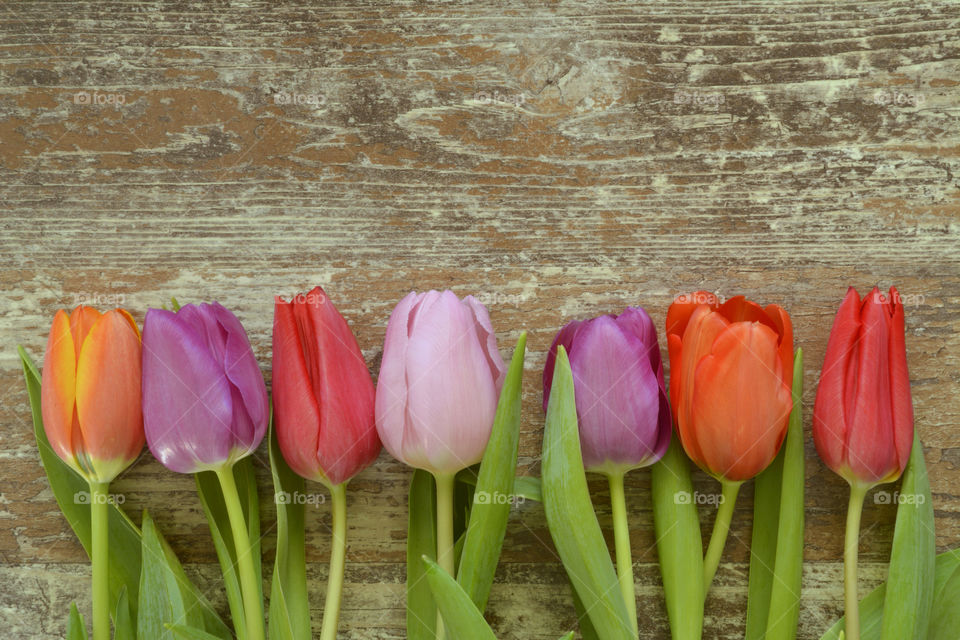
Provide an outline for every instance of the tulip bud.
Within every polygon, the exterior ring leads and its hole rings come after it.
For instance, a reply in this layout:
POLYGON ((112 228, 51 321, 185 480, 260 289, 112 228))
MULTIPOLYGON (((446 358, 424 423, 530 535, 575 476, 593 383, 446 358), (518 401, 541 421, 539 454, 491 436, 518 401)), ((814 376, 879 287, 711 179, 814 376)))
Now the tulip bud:
POLYGON ((894 481, 902 474, 910 455, 913 438, 913 412, 905 346, 904 313, 897 289, 891 287, 887 296, 875 288, 861 300, 856 290, 851 286, 837 313, 829 339, 815 402, 813 418, 813 436, 818 453, 828 467, 852 483, 859 482, 869 485, 894 481))
POLYGON ((671 420, 658 341, 653 323, 643 309, 631 307, 618 316, 607 315, 581 322, 571 322, 557 334, 549 351, 543 377, 545 411, 551 387, 557 349, 561 344, 567 351, 574 379, 574 388, 584 466, 589 471, 620 472, 654 463, 663 456, 670 441, 671 420))
POLYGON ((344 483, 372 463, 380 451, 380 443, 375 426, 374 411, 374 386, 359 346, 349 326, 319 286, 310 292, 296 296, 288 303, 276 297, 273 336, 273 389, 275 429, 282 454, 292 469, 301 476, 333 485, 344 483))
POLYGON ((408 294, 394 309, 388 323, 376 396, 376 426, 385 448, 396 458, 411 466, 442 474, 456 472, 479 461, 488 441, 506 368, 497 349, 495 336, 486 308, 470 295, 460 300, 452 291, 408 294))
POLYGON ((245 331, 237 318, 219 303, 185 305, 176 312, 151 308, 146 314, 143 337, 143 402, 146 438, 151 452, 166 468, 183 473, 222 469, 253 452, 264 437, 268 422, 268 403, 265 384, 245 331))
POLYGON ((96 309, 80 305, 68 316, 62 309, 56 313, 48 340, 41 382, 41 407, 45 432, 52 448, 61 459, 90 481, 108 483, 137 458, 144 445, 144 437, 140 391, 141 367, 141 338, 135 322, 127 311, 118 309, 101 314, 96 309))
POLYGON ((739 295, 720 305, 713 293, 699 292, 678 299, 670 306, 667 318, 668 347, 671 366, 670 399, 678 434, 688 456, 706 472, 727 481, 741 481, 751 478, 767 467, 777 454, 785 436, 792 403, 791 395, 793 354, 791 321, 786 312, 777 305, 768 305, 765 309, 739 295))

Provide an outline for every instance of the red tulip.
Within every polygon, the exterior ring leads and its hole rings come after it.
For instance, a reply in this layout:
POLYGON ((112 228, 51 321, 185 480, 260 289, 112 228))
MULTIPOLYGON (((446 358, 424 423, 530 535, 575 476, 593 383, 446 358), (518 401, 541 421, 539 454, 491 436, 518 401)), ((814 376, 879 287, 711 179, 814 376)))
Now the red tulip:
POLYGON ((290 303, 276 297, 273 337, 273 393, 275 424, 280 449, 289 466, 301 476, 335 486, 345 482, 373 462, 381 447, 374 420, 374 385, 357 342, 349 326, 319 286, 310 292, 295 296, 290 303))
POLYGON ((891 287, 887 296, 875 288, 861 300, 856 290, 851 286, 837 313, 829 339, 814 406, 813 436, 817 451, 828 467, 852 483, 858 482, 870 485, 897 480, 907 464, 913 440, 913 412, 905 346, 904 313, 897 290, 891 287))
POLYGON ((670 398, 679 437, 688 456, 708 473, 729 481, 743 481, 756 475, 772 462, 784 439, 792 403, 791 397, 793 360, 792 327, 788 314, 776 304, 763 308, 739 295, 721 305, 712 293, 698 292, 674 301, 668 310, 667 331, 670 362, 670 398))
POLYGON ((90 481, 105 483, 110 481, 138 457, 144 445, 144 432, 141 408, 141 338, 135 322, 126 310, 116 309, 102 314, 94 308, 79 305, 69 316, 62 309, 56 313, 49 336, 42 375, 41 405, 45 434, 58 456, 90 481))

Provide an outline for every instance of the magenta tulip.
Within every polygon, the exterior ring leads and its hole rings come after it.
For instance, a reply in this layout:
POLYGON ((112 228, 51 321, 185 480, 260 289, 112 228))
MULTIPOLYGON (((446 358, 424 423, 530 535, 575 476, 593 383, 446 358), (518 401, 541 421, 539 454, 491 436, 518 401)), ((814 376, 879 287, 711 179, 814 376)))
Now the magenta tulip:
POLYGON ((176 312, 157 309, 148 309, 143 328, 143 406, 146 440, 153 455, 166 467, 176 472, 187 473, 224 468, 253 452, 264 437, 268 423, 268 401, 264 381, 246 334, 238 319, 224 307, 215 302, 211 304, 185 305, 176 312))
POLYGON ((610 472, 645 466, 654 463, 664 455, 670 440, 671 420, 660 351, 654 324, 643 309, 631 307, 618 316, 606 315, 585 321, 572 321, 559 332, 551 345, 543 375, 545 411, 549 397, 558 345, 563 345, 567 352, 572 370, 584 466, 589 471, 610 472))
POLYGON ((410 292, 394 309, 388 323, 376 396, 376 426, 385 448, 396 458, 411 466, 442 474, 453 473, 480 461, 489 438, 505 370, 486 308, 470 295, 460 300, 452 291, 410 292))

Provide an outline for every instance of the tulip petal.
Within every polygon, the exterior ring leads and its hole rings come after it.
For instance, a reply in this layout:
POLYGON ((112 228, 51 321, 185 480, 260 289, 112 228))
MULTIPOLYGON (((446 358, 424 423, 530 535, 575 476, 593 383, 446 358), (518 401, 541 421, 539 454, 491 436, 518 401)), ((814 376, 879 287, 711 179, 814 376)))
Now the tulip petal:
POLYGON ((891 287, 889 291, 890 328, 889 335, 890 396, 892 408, 894 445, 897 454, 898 470, 902 473, 908 462, 913 444, 914 424, 913 408, 906 354, 904 311, 900 296, 896 288, 891 287))
POLYGON ((734 481, 749 479, 767 467, 776 455, 783 440, 792 403, 790 390, 782 381, 782 364, 779 359, 777 334, 765 324, 749 322, 735 322, 717 337, 710 354, 702 359, 694 373, 696 394, 692 405, 693 419, 696 425, 697 441, 703 456, 703 468, 716 475, 734 481))
POLYGON ((397 304, 393 310, 388 321, 376 391, 375 409, 377 430, 384 447, 396 459, 406 462, 403 453, 403 437, 407 416, 407 353, 409 346, 409 327, 413 311, 424 295, 411 292, 397 304))
POLYGON ((543 396, 542 401, 544 413, 547 410, 549 395, 552 384, 556 356, 558 346, 563 346, 569 355, 578 330, 584 323, 580 321, 574 320, 565 325, 555 336, 547 355, 546 364, 544 368, 542 377, 543 387, 543 396))
POLYGON ((302 341, 294 311, 295 305, 278 299, 275 305, 272 366, 273 374, 273 396, 275 429, 280 449, 287 464, 300 476, 317 480, 317 445, 320 429, 320 416, 304 354, 306 348, 302 341))
POLYGON ((58 310, 54 318, 48 340, 42 374, 41 395, 41 404, 44 430, 52 447, 60 458, 75 468, 77 467, 73 445, 74 416, 76 385, 76 357, 69 316, 64 310, 58 310))
POLYGON ((696 308, 690 317, 683 335, 678 367, 671 367, 671 378, 677 377, 678 392, 676 426, 684 449, 689 457, 701 467, 705 464, 704 453, 698 439, 700 431, 693 414, 692 405, 700 391, 695 386, 695 373, 703 359, 710 353, 718 336, 729 326, 729 322, 719 313, 712 310, 706 304, 696 308))
POLYGON ((472 296, 468 295, 461 301, 468 306, 473 313, 475 325, 480 343, 483 347, 490 369, 494 376, 494 383, 497 390, 501 390, 506 373, 506 366, 498 350, 495 333, 486 307, 472 296))
POLYGON ((890 369, 889 361, 890 317, 884 306, 878 289, 874 288, 866 297, 861 307, 861 325, 858 347, 855 354, 856 368, 852 363, 848 369, 846 406, 849 411, 847 418, 847 464, 856 478, 877 482, 895 470, 899 476, 899 467, 893 441, 894 435, 892 417, 890 369))
POLYGON ((233 402, 233 420, 235 446, 251 451, 257 448, 265 435, 268 424, 268 399, 264 380, 245 329, 235 315, 217 302, 213 302, 209 306, 224 335, 223 357, 222 364, 225 375, 235 389, 239 402, 233 402))
POLYGON ((837 313, 829 336, 816 394, 813 416, 813 437, 818 453, 828 467, 838 471, 845 466, 848 411, 846 407, 846 383, 848 369, 855 366, 860 330, 860 297, 854 288, 850 287, 837 313))
MULTIPOLYGON (((141 343, 124 312, 114 310, 103 314, 89 330, 83 344, 77 366, 76 383, 76 408, 85 450, 91 461, 130 462, 138 456, 144 444, 141 407, 141 343)), ((100 478, 105 481, 113 478, 100 478)))
POLYGON ((666 322, 666 331, 668 336, 675 334, 682 338, 685 332, 690 319, 698 307, 705 304, 711 311, 719 308, 719 301, 713 293, 702 291, 692 293, 679 296, 669 305, 666 322))
POLYGON ((143 334, 143 407, 146 438, 152 454, 171 470, 187 473, 216 468, 229 459, 233 442, 231 433, 233 417, 230 385, 219 364, 211 355, 205 338, 198 334, 190 324, 167 310, 149 309, 146 316, 143 334))
POLYGON ((376 458, 381 445, 376 434, 374 414, 374 387, 360 348, 349 326, 324 293, 322 304, 296 305, 295 313, 301 321, 306 357, 320 413, 319 435, 314 453, 322 471, 333 485, 342 483, 370 464, 376 458))
POLYGON ((764 312, 773 324, 773 328, 777 333, 779 337, 779 349, 781 362, 783 363, 784 379, 784 383, 788 385, 792 388, 792 367, 790 366, 793 361, 793 333, 792 322, 790 317, 784 309, 778 305, 771 304, 764 307, 764 312))
POLYGON ((653 455, 658 439, 660 396, 658 382, 649 364, 648 346, 631 333, 624 331, 611 316, 601 316, 588 322, 580 331, 569 355, 576 391, 575 398, 579 420, 584 463, 588 470, 598 469, 607 462, 631 466, 644 466, 653 455))
POLYGON ((79 305, 70 313, 70 329, 72 334, 75 351, 75 356, 78 362, 84 341, 95 323, 101 316, 100 312, 94 308, 83 305, 79 305))
POLYGON ((477 339, 476 321, 469 307, 463 304, 452 291, 427 293, 414 313, 406 356, 408 376, 407 428, 403 435, 403 460, 414 466, 442 473, 458 471, 480 460, 491 430, 497 401, 497 391, 488 363, 488 355, 477 339))

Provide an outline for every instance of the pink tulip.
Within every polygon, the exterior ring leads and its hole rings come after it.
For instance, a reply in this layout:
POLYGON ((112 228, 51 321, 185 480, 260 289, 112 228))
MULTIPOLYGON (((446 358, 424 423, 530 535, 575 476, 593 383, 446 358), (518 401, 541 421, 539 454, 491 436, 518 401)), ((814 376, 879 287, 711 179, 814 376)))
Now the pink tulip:
POLYGON ((440 474, 453 473, 480 461, 488 441, 505 372, 505 365, 497 349, 496 339, 485 307, 470 295, 460 300, 452 291, 408 294, 394 309, 388 323, 375 403, 376 426, 384 446, 394 457, 411 466, 440 474))

